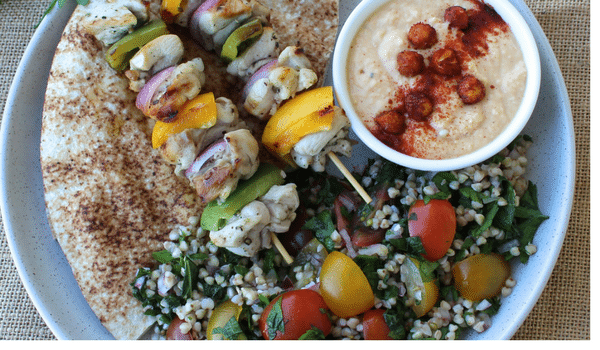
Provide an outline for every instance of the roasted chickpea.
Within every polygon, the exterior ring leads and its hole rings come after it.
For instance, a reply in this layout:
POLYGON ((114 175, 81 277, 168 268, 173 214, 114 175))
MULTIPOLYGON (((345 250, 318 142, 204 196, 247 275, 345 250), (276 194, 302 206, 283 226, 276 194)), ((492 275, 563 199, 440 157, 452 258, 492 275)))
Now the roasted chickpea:
POLYGON ((457 90, 460 98, 466 104, 473 104, 481 101, 485 96, 485 87, 482 82, 473 75, 469 74, 462 77, 458 84, 457 90))
POLYGON ((389 110, 381 113, 374 119, 377 125, 387 133, 394 134, 398 134, 403 133, 405 129, 404 116, 397 110, 389 110))
POLYGON ((425 66, 424 59, 422 55, 414 51, 405 50, 399 53, 397 57, 398 71, 404 76, 410 77, 415 76, 422 72, 425 66))
POLYGON ((430 60, 430 66, 439 74, 448 76, 452 76, 457 75, 461 73, 461 67, 459 62, 458 57, 455 51, 449 48, 443 48, 434 52, 430 60))
POLYGON ((449 22, 449 27, 456 28, 462 30, 467 29, 468 25, 469 18, 467 12, 463 7, 457 6, 451 6, 445 10, 444 17, 445 21, 449 22))
POLYGON ((405 102, 405 106, 407 114, 410 118, 420 121, 424 121, 433 111, 434 106, 433 103, 429 97, 423 93, 419 92, 412 92, 406 95, 405 102))
POLYGON ((431 25, 423 23, 417 23, 412 25, 408 33, 408 39, 411 44, 417 49, 427 49, 432 47, 438 41, 437 36, 437 32, 431 25))

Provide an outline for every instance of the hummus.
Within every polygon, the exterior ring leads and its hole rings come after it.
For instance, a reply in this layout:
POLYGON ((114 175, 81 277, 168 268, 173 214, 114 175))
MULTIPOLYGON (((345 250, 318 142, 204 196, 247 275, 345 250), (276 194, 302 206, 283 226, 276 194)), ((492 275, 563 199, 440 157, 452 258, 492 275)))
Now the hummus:
POLYGON ((352 102, 357 112, 369 130, 381 141, 400 152, 415 157, 431 159, 448 159, 471 153, 489 143, 507 127, 520 105, 524 92, 527 73, 520 48, 509 27, 492 8, 478 0, 400 0, 392 0, 384 5, 363 24, 351 46, 348 63, 349 90, 352 102), (449 48, 455 51, 460 67, 459 73, 451 76, 439 74, 432 68, 431 61, 436 51, 449 48), (485 98, 472 104, 464 103, 457 91, 460 79, 468 75, 476 77, 485 87, 485 98), (406 95, 416 91, 428 97, 434 109, 424 118, 412 118, 406 111, 405 105, 406 95), (435 29, 437 40, 433 46, 426 48, 417 48, 408 39, 409 31, 413 25, 418 23, 427 24, 435 29), (404 51, 414 51, 423 56, 424 68, 421 74, 409 76, 400 73, 398 54, 404 51), (449 6, 460 6, 467 11, 469 18, 468 27, 461 29, 450 26, 444 15, 449 6), (392 132, 387 131, 374 121, 378 115, 391 110, 397 111, 403 125, 392 132))

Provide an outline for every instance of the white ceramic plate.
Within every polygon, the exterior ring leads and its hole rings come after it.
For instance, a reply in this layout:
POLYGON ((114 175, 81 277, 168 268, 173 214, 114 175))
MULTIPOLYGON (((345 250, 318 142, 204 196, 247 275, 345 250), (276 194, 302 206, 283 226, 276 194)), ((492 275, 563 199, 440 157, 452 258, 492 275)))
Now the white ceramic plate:
MULTIPOLYGON (((0 204, 9 246, 22 281, 34 304, 53 333, 60 339, 109 339, 113 338, 101 324, 83 297, 60 246, 53 238, 46 218, 39 152, 41 121, 46 82, 55 48, 76 2, 71 1, 62 9, 56 8, 43 22, 34 35, 25 52, 8 95, 0 136, 0 204)), ((519 0, 510 0, 525 18, 533 33, 540 53, 542 70, 542 85, 537 106, 524 132, 534 137, 534 144, 529 152, 528 178, 537 184, 541 211, 551 217, 540 226, 534 241, 538 249, 526 265, 515 267, 514 272, 517 283, 511 295, 503 300, 499 313, 493 317, 493 326, 482 334, 468 333, 468 339, 508 339, 515 333, 535 304, 546 284, 555 264, 567 229, 573 197, 575 173, 575 153, 573 123, 567 92, 558 64, 546 37, 530 10, 519 0)), ((357 145, 353 159, 346 163, 351 166, 364 164, 370 153, 363 145, 357 145)), ((342 22, 358 2, 341 0, 340 15, 342 22)))

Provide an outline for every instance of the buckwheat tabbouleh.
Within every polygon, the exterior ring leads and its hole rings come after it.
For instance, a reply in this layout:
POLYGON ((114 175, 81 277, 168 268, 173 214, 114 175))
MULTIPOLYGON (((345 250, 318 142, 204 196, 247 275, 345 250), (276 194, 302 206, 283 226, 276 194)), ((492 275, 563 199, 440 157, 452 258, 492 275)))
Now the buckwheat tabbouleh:
POLYGON ((538 210, 536 186, 524 178, 527 161, 525 154, 531 142, 527 136, 519 138, 495 157, 481 164, 456 171, 429 173, 407 169, 383 160, 370 161, 363 174, 355 176, 375 200, 366 206, 344 180, 304 171, 290 173, 285 181, 296 183, 302 203, 295 223, 288 234, 280 234, 279 238, 295 259, 292 265, 287 265, 275 248, 264 250, 252 258, 238 256, 209 242, 209 233, 199 228, 199 218, 190 219, 190 226, 176 228, 170 234, 164 250, 153 254, 158 263, 156 268, 140 268, 133 284, 133 293, 144 305, 146 314, 157 317, 154 339, 182 338, 270 339, 285 332, 286 298, 275 298, 286 291, 304 289, 320 292, 327 303, 331 327, 311 326, 302 339, 372 339, 373 320, 382 319, 390 331, 382 336, 394 339, 459 339, 461 331, 470 328, 480 333, 489 328, 503 297, 508 296, 517 282, 509 276, 510 270, 504 260, 517 259, 524 263, 537 251, 532 239, 539 225, 547 218, 538 210), (351 258, 362 271, 374 296, 367 308, 382 311, 363 310, 350 316, 340 317, 333 313, 335 301, 328 300, 324 284, 335 269, 328 265, 331 258, 341 259, 336 250, 351 258), (448 202, 455 213, 456 231, 445 254, 435 261, 426 260, 429 244, 426 237, 409 233, 409 223, 420 220, 414 208, 419 205, 448 202), (489 279, 496 286, 471 284, 471 290, 465 290, 461 283, 478 266, 472 261, 486 259, 484 268, 508 273, 500 280, 489 279), (463 295, 481 295, 476 301, 464 299, 463 295))

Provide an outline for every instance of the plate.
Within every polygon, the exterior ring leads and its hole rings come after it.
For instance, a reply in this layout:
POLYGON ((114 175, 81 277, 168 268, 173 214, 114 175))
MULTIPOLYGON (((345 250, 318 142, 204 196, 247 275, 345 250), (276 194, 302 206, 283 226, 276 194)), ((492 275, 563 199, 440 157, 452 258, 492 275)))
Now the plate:
MULTIPOLYGON (((39 150, 42 111, 46 84, 54 52, 63 30, 76 4, 72 0, 60 10, 56 7, 44 20, 33 36, 19 65, 7 98, 0 135, 0 201, 7 239, 18 271, 25 288, 43 319, 58 339, 114 339, 101 324, 83 297, 59 244, 54 240, 46 217, 39 150)), ((468 339, 510 339, 518 329, 539 298, 550 276, 559 254, 567 229, 573 198, 575 178, 575 151, 573 121, 567 92, 558 64, 547 39, 532 13, 521 0, 510 0, 525 18, 533 33, 540 53, 542 72, 542 84, 537 105, 524 133, 533 137, 534 143, 528 154, 528 178, 537 184, 541 212, 551 217, 540 226, 533 243, 537 245, 537 253, 530 258, 528 264, 515 267, 513 272, 517 283, 511 295, 503 300, 499 313, 492 318, 493 324, 485 333, 467 333, 468 339)), ((355 156, 345 163, 350 167, 363 165, 371 152, 360 143, 355 149, 355 156)), ((359 1, 340 1, 340 26, 359 1)))

